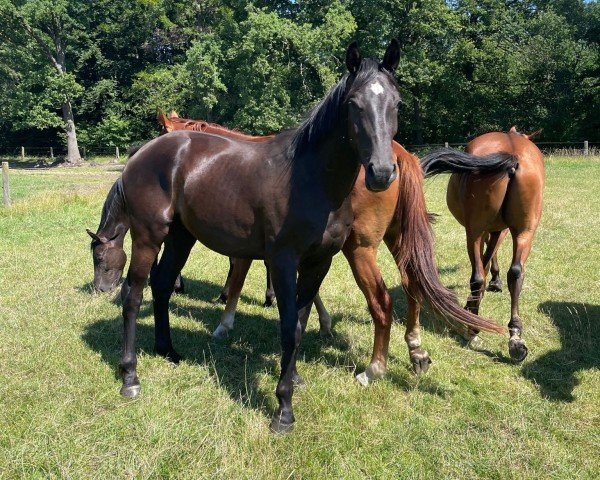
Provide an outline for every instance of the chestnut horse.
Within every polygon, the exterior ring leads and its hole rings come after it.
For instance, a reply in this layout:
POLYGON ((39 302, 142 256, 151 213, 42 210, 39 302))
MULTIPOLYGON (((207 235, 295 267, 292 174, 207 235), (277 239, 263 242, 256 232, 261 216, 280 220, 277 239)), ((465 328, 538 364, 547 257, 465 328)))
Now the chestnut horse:
MULTIPOLYGON (((384 241, 397 262, 401 273, 408 307, 405 339, 408 345, 410 361, 415 373, 426 373, 431 361, 428 352, 421 348, 419 313, 421 302, 426 299, 443 318, 450 318, 462 323, 476 321, 462 309, 457 307, 456 297, 441 285, 434 260, 433 243, 423 192, 423 177, 419 160, 394 141, 392 146, 399 172, 398 177, 386 192, 370 192, 361 181, 365 172, 362 168, 351 194, 353 210, 355 217, 351 233, 342 250, 351 267, 357 284, 365 296, 375 325, 375 334, 372 358, 368 368, 356 377, 361 384, 366 385, 372 380, 382 377, 386 370, 392 315, 392 303, 376 261, 379 244, 384 241)), ((158 120, 162 130, 166 132, 182 129, 216 134, 255 142, 268 140, 271 136, 252 136, 201 120, 182 119, 174 112, 168 117, 159 111, 158 120)), ((225 337, 233 328, 235 309, 251 261, 235 260, 225 288, 229 294, 226 307, 219 325, 213 335, 217 338, 225 337)), ((314 302, 317 309, 322 334, 330 334, 331 318, 317 295, 314 302)), ((306 327, 309 309, 299 321, 306 327)))
MULTIPOLYGON (((544 165, 542 153, 530 139, 537 133, 529 135, 521 134, 513 126, 508 133, 492 132, 477 137, 467 144, 466 153, 449 149, 433 153, 423 158, 422 163, 426 175, 438 173, 435 169, 435 163, 443 158, 444 162, 463 161, 466 154, 481 156, 503 152, 513 157, 513 161, 503 173, 457 173, 450 177, 447 193, 447 204, 452 214, 466 230, 467 248, 472 268, 470 283, 471 292, 465 308, 477 314, 484 293, 487 274, 492 267, 493 290, 501 289, 496 253, 502 241, 510 230, 513 241, 513 258, 506 278, 511 297, 511 315, 509 323, 509 354, 514 361, 521 362, 527 357, 528 350, 522 338, 522 323, 519 313, 518 302, 524 279, 525 263, 531 250, 533 238, 541 218, 544 180, 544 165), (487 246, 484 253, 484 243, 487 239, 487 246)), ((466 336, 472 340, 478 331, 471 329, 466 336)))
MULTIPOLYGON (((382 63, 362 58, 355 42, 346 51, 346 64, 349 71, 314 109, 298 129, 284 132, 265 142, 255 143, 198 132, 180 131, 158 137, 142 147, 127 163, 115 192, 126 207, 132 239, 132 255, 127 277, 122 289, 124 328, 124 342, 120 363, 123 384, 120 394, 130 397, 138 396, 141 387, 136 372, 135 325, 148 275, 163 244, 164 252, 151 277, 156 331, 156 349, 167 357, 178 358, 170 339, 168 305, 175 281, 196 239, 221 254, 242 259, 265 258, 271 269, 280 318, 282 356, 280 375, 276 390, 279 406, 272 419, 271 429, 276 432, 290 431, 294 421, 292 403, 297 351, 302 333, 299 314, 314 298, 335 254, 339 251, 350 233, 353 217, 349 196, 362 163, 366 172, 362 180, 371 191, 385 191, 397 176, 397 165, 392 160, 391 141, 397 129, 399 94, 392 73, 399 61, 399 44, 393 40, 387 49, 382 63)), ((94 255, 97 246, 106 255, 106 244, 93 245, 94 255)), ((102 232, 107 239, 116 237, 109 232, 102 232)), ((100 261, 94 271, 102 268, 100 261)))

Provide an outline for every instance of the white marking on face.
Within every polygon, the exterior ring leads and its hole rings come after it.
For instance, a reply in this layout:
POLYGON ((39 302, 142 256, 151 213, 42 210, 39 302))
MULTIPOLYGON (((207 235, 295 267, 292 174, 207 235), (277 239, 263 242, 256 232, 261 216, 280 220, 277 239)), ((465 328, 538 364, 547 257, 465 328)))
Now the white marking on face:
POLYGON ((383 94, 384 89, 380 83, 379 82, 375 82, 371 84, 370 87, 372 91, 375 95, 380 95, 382 92, 383 94))

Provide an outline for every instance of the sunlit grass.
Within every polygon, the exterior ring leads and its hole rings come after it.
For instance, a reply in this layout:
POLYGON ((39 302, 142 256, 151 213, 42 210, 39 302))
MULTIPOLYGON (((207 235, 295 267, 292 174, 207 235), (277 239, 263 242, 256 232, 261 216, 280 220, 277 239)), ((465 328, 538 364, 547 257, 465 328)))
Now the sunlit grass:
MULTIPOLYGON (((334 339, 320 340, 314 312, 301 348, 299 368, 309 387, 293 395, 297 425, 292 434, 282 438, 269 434, 268 420, 276 404, 274 390, 278 372, 279 352, 276 310, 263 308, 264 268, 258 261, 251 269, 240 304, 235 331, 225 344, 210 339, 223 307, 214 303, 227 271, 227 260, 197 245, 184 272, 189 293, 172 298, 171 319, 175 346, 187 359, 176 369, 152 353, 153 333, 150 292, 147 288, 138 326, 139 373, 142 384, 142 396, 131 402, 118 396, 120 382, 115 373, 120 348, 121 322, 118 295, 91 294, 92 265, 86 228, 96 228, 105 194, 118 173, 97 168, 10 171, 14 205, 0 214, 0 478, 152 478, 161 477, 206 478, 596 478, 599 470, 600 446, 600 200, 598 193, 600 158, 548 158, 544 214, 527 267, 521 309, 530 355, 522 366, 507 362, 507 338, 484 334, 481 353, 465 349, 425 311, 423 343, 434 361, 428 373, 419 379, 409 372, 403 325, 393 325, 389 376, 365 389, 353 382, 353 373, 367 364, 371 352, 372 328, 364 300, 343 257, 337 256, 322 289, 322 297, 334 318, 334 339)), ((426 182, 428 207, 441 215, 435 227, 437 258, 443 282, 465 300, 470 272, 463 231, 448 212, 444 202, 446 179, 441 178, 426 182)), ((393 295, 395 316, 402 321, 405 305, 392 259, 383 247, 379 262, 393 295)), ((505 325, 509 319, 509 293, 485 294, 481 313, 505 325)), ((509 238, 499 251, 503 278, 511 260, 509 238)))

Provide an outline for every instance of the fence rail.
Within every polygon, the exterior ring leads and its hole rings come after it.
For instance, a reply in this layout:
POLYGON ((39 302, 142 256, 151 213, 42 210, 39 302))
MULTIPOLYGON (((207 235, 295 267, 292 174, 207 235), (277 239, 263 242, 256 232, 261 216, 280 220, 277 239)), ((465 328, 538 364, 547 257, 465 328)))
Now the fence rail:
MULTIPOLYGON (((546 141, 534 142, 545 154, 586 155, 600 155, 600 142, 591 142, 587 141, 546 141)), ((0 151, 0 157, 20 157, 23 161, 26 158, 38 158, 55 160, 55 158, 66 156, 67 152, 64 147, 56 147, 52 146, 44 147, 31 147, 21 146, 0 151)), ((86 147, 80 147, 80 152, 83 158, 88 160, 99 157, 112 157, 116 159, 120 159, 121 154, 128 151, 128 147, 110 147, 103 149, 86 149, 86 147)), ((438 148, 463 148, 468 144, 465 142, 445 142, 443 143, 409 144, 403 144, 404 147, 411 152, 418 153, 426 152, 438 148)))

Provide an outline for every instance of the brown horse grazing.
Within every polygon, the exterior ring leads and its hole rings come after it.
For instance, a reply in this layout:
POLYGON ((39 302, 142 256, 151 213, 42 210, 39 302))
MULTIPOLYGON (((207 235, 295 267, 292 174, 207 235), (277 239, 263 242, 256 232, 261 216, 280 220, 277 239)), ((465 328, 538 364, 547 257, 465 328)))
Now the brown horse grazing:
MULTIPOLYGON (((292 405, 293 382, 296 377, 296 355, 302 332, 298 315, 314 298, 336 252, 340 250, 349 234, 353 218, 349 196, 362 163, 365 168, 364 182, 369 190, 378 191, 386 190, 397 176, 397 165, 392 160, 391 141, 397 129, 397 107, 400 99, 392 72, 399 62, 399 45, 395 40, 388 46, 382 63, 362 58, 356 44, 351 44, 345 55, 349 72, 311 112, 310 116, 298 129, 282 133, 265 142, 255 143, 197 132, 175 132, 159 137, 145 145, 130 159, 121 176, 121 187, 117 193, 126 207, 132 239, 132 255, 127 277, 122 289, 124 328, 124 342, 120 363, 123 385, 120 393, 132 398, 139 394, 140 386, 136 372, 135 325, 146 280, 162 244, 164 252, 151 278, 156 331, 157 351, 173 359, 178 358, 170 339, 168 305, 174 283, 196 240, 219 253, 236 258, 266 258, 271 269, 280 317, 282 355, 281 372, 276 391, 279 406, 272 419, 271 430, 278 432, 290 431, 294 421, 292 405)), ((104 231, 106 239, 114 237, 104 231)))
MULTIPOLYGON (((350 265, 357 284, 365 296, 375 325, 375 334, 372 358, 368 368, 356 377, 361 384, 366 385, 372 380, 383 377, 386 370, 392 315, 392 302, 376 262, 378 247, 383 240, 397 262, 401 273, 408 306, 406 332, 405 337, 413 370, 417 373, 425 373, 431 362, 429 354, 421 348, 419 313, 421 302, 426 299, 441 316, 472 326, 477 322, 486 330, 502 332, 503 328, 489 325, 460 308, 454 294, 441 285, 435 264, 432 238, 423 192, 423 175, 418 158, 410 154, 399 143, 393 142, 392 146, 399 173, 389 189, 383 192, 371 192, 363 185, 364 171, 362 167, 351 194, 354 221, 350 235, 342 250, 350 265)), ((251 260, 235 259, 224 289, 228 289, 227 304, 217 328, 213 334, 217 338, 224 338, 233 328, 236 307, 251 260)), ((187 129, 244 139, 244 134, 215 124, 189 119, 179 119, 179 124, 187 129)), ((318 312, 321 335, 331 334, 331 319, 317 294, 314 302, 318 312)), ((306 309, 299 320, 305 330, 310 309, 306 309)), ((167 116, 160 120, 167 130, 174 128, 167 116)), ((265 141, 272 137, 248 136, 249 141, 265 141)))
MULTIPOLYGON (((522 322, 519 315, 518 302, 524 278, 525 263, 530 252, 534 235, 541 218, 544 180, 544 168, 543 155, 530 138, 539 132, 529 135, 519 134, 514 126, 508 133, 493 132, 479 136, 467 145, 466 154, 452 150, 443 150, 423 158, 422 162, 426 175, 439 172, 435 171, 435 162, 442 157, 447 161, 459 159, 468 161, 467 156, 480 156, 503 152, 513 158, 512 164, 499 173, 471 173, 453 174, 450 178, 447 193, 447 204, 452 214, 466 230, 467 247, 472 269, 470 284, 471 292, 465 308, 477 314, 484 293, 487 274, 491 265, 496 290, 502 286, 498 282, 498 264, 493 262, 500 244, 509 231, 513 239, 513 259, 506 278, 511 296, 511 317, 508 325, 510 337, 509 342, 509 352, 512 359, 519 362, 526 358, 528 350, 522 338, 522 322), (484 242, 489 235, 487 246, 484 253, 484 242)), ((467 333, 471 339, 478 332, 474 329, 467 333)))

